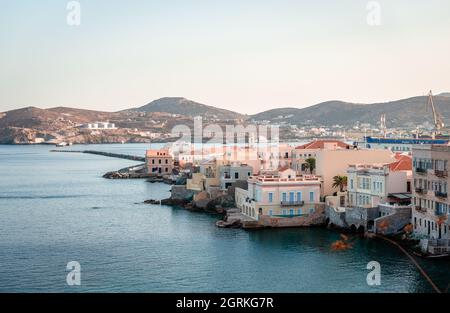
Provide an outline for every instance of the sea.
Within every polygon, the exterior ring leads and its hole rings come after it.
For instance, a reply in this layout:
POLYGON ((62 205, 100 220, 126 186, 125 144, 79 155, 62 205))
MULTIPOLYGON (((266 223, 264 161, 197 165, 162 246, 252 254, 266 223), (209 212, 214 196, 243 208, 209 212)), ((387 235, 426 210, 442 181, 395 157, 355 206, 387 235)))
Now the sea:
MULTIPOLYGON (((104 173, 137 164, 132 161, 87 154, 50 152, 56 147, 43 145, 0 145, 0 292, 254 292, 296 292, 300 293, 321 292, 399 292, 403 293, 434 292, 430 285, 405 256, 395 247, 385 242, 351 235, 352 248, 339 251, 331 249, 332 243, 340 239, 340 232, 321 228, 266 229, 261 230, 223 229, 214 226, 220 215, 190 212, 181 208, 144 204, 145 199, 163 199, 170 195, 170 186, 162 183, 149 183, 143 179, 129 180, 109 180, 101 177, 104 173), (371 283, 372 268, 369 263, 374 261, 380 264, 380 284, 371 283), (74 268, 79 278, 79 284, 70 283, 74 268)), ((160 147, 156 144, 106 144, 102 145, 79 145, 63 149, 108 151, 143 156, 146 149, 160 147)), ((446 290, 450 282, 449 260, 431 260, 417 259, 441 290, 446 290)))

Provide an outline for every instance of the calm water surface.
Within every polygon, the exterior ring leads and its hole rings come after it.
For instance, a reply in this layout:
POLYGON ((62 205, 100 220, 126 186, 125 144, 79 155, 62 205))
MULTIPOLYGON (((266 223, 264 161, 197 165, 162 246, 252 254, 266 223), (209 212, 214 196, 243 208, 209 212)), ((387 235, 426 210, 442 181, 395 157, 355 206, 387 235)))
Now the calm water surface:
MULTIPOLYGON (((106 180, 101 177, 105 172, 136 164, 135 162, 84 154, 50 153, 51 146, 0 146, 0 292, 26 291, 62 292, 146 292, 404 292, 431 292, 427 283, 401 253, 386 243, 357 238, 353 250, 332 252, 329 245, 340 237, 338 233, 322 229, 292 229, 249 231, 216 228, 215 221, 220 217, 163 206, 146 205, 142 203, 146 198, 162 199, 169 195, 170 185, 148 183, 143 180, 106 180), (366 284, 367 263, 373 260, 380 262, 382 269, 382 286, 370 287, 366 284), (66 264, 73 259, 81 264, 81 287, 66 286, 66 264)), ((444 290, 450 282, 449 261, 420 261, 439 286, 444 290)), ((130 145, 73 146, 72 149, 89 149, 142 155, 149 145, 134 144, 130 145)))

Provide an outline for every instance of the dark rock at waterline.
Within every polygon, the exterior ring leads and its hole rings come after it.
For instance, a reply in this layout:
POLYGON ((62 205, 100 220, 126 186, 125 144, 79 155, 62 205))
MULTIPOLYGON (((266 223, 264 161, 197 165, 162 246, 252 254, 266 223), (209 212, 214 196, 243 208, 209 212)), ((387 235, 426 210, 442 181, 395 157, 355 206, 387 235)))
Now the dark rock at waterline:
POLYGON ((151 199, 149 200, 145 200, 144 203, 149 204, 165 205, 174 206, 185 206, 187 203, 187 201, 179 199, 175 199, 170 198, 166 199, 158 200, 151 199))

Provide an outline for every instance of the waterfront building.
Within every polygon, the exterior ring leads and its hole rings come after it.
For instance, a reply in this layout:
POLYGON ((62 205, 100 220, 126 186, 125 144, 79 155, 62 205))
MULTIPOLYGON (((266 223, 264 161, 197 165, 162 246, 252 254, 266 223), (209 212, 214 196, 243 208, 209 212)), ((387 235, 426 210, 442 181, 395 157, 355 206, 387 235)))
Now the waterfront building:
POLYGON ((261 161, 261 170, 277 170, 281 168, 288 167, 292 167, 292 146, 288 144, 280 144, 276 145, 268 144, 258 150, 258 157, 261 161))
POLYGON ((269 218, 283 218, 306 217, 317 213, 317 206, 321 204, 320 200, 321 178, 316 176, 311 175, 297 176, 296 172, 289 168, 281 169, 276 175, 261 175, 249 177, 248 181, 248 191, 237 187, 235 192, 236 204, 238 208, 243 214, 256 220, 260 220, 264 217, 269 218))
POLYGON ((349 206, 368 207, 376 207, 387 198, 389 194, 400 193, 411 193, 412 163, 411 158, 407 156, 397 156, 397 161, 392 163, 376 164, 350 164, 347 170, 347 180, 348 200, 349 206))
POLYGON ((168 150, 146 150, 146 160, 147 172, 153 174, 171 174, 173 167, 173 158, 170 154, 168 150))
POLYGON ((351 164, 366 163, 392 163, 397 161, 394 154, 388 150, 370 150, 366 149, 362 150, 356 149, 338 149, 330 150, 326 149, 316 150, 316 167, 315 174, 322 177, 323 181, 322 190, 322 195, 325 196, 332 195, 339 190, 333 186, 333 178, 336 176, 346 176, 348 167, 351 164))
POLYGON ((326 196, 327 211, 326 211, 328 222, 334 225, 360 232, 367 231, 385 234, 394 234, 400 232, 411 221, 411 194, 412 162, 410 157, 403 155, 395 155, 396 162, 377 164, 350 164, 347 170, 347 192, 338 192, 336 196, 326 196))
POLYGON ((413 201, 414 207, 412 221, 416 237, 423 239, 423 249, 431 253, 450 252, 450 225, 449 221, 450 213, 450 201, 448 197, 448 188, 450 181, 448 173, 448 169, 450 161, 450 146, 446 145, 426 145, 422 146, 415 146, 412 151, 413 159, 413 201))
POLYGON ((236 163, 229 164, 223 165, 218 166, 218 170, 220 183, 220 189, 224 190, 228 189, 232 184, 238 181, 246 181, 250 177, 251 177, 253 172, 253 168, 249 165, 236 163))
POLYGON ((341 141, 337 140, 316 140, 309 143, 295 147, 292 151, 292 168, 300 174, 306 173, 310 173, 310 172, 306 165, 306 160, 309 158, 316 158, 316 151, 325 149, 328 150, 346 149, 350 149, 351 146, 341 141))

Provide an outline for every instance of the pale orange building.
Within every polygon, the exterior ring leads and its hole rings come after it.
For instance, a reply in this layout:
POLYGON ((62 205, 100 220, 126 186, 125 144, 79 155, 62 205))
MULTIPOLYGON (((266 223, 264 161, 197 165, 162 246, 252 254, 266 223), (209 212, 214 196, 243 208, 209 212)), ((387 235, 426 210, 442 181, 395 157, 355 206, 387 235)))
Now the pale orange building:
POLYGON ((146 161, 147 169, 148 173, 153 174, 171 174, 173 167, 173 158, 168 150, 146 150, 146 161))

